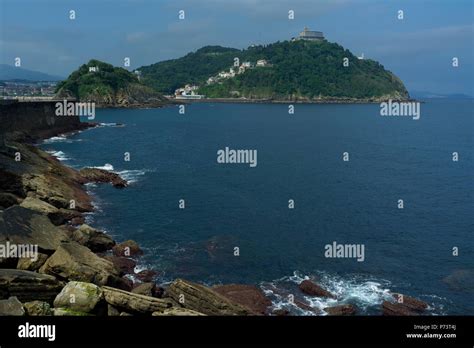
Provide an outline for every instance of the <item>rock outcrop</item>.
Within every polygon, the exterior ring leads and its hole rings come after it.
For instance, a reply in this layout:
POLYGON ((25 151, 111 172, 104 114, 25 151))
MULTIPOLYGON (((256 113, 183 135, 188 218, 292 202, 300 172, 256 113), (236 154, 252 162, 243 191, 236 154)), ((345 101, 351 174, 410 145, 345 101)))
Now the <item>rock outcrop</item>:
POLYGON ((4 300, 0 300, 0 316, 21 316, 25 315, 25 311, 22 304, 17 298, 18 297, 11 297, 9 298, 4 300))
POLYGON ((10 269, 0 269, 0 298, 7 298, 11 296, 16 296, 21 301, 31 301, 38 300, 52 303, 57 294, 60 292, 64 285, 65 284, 52 276, 29 271, 10 269))
POLYGON ((165 299, 160 299, 148 296, 133 293, 106 286, 102 287, 104 297, 107 303, 118 309, 122 309, 128 312, 146 314, 150 314, 154 312, 162 312, 172 306, 172 302, 165 299))
POLYGON ((250 310, 238 304, 231 301, 215 291, 202 285, 180 279, 176 279, 167 290, 167 295, 172 298, 175 302, 179 303, 182 307, 208 315, 247 315, 252 314, 250 310))
POLYGON ((114 187, 118 188, 122 188, 127 186, 127 181, 123 179, 117 174, 103 169, 95 168, 82 168, 79 172, 86 180, 87 182, 104 183, 111 183, 114 187))
POLYGON ((266 297, 262 290, 252 285, 231 284, 227 285, 216 286, 211 289, 232 301, 241 305, 247 308, 255 314, 261 315, 265 315, 268 309, 272 304, 271 300, 266 297))
POLYGON ((81 245, 76 242, 67 242, 62 244, 40 269, 41 273, 53 275, 62 279, 73 280, 93 283, 99 285, 104 285, 116 282, 120 275, 111 262, 104 259, 94 254, 86 247, 81 245))
POLYGON ((138 256, 143 254, 143 252, 139 246, 135 241, 131 240, 128 240, 118 244, 113 248, 113 252, 115 256, 130 257, 138 256))
POLYGON ((328 307, 324 308, 324 311, 329 314, 327 315, 341 316, 354 315, 356 312, 356 307, 350 304, 342 304, 344 305, 340 305, 328 307))
POLYGON ((396 293, 392 295, 393 297, 394 301, 383 301, 382 306, 383 315, 392 316, 414 316, 418 315, 423 314, 424 311, 428 309, 428 304, 422 301, 409 296, 404 295, 396 293))
POLYGON ((96 252, 103 252, 108 250, 112 248, 115 244, 114 240, 108 235, 103 232, 97 230, 93 228, 86 224, 82 224, 77 230, 73 232, 72 239, 82 245, 88 247, 91 251, 96 252))
POLYGON ((50 220, 44 215, 35 211, 16 205, 6 209, 0 213, 0 244, 4 244, 8 240, 11 244, 32 245, 37 245, 40 252, 51 253, 55 251, 62 242, 69 240, 65 230, 52 224, 50 220))
POLYGON ((317 284, 309 280, 303 280, 299 285, 299 289, 304 293, 311 296, 322 297, 331 298, 335 298, 337 297, 317 284))

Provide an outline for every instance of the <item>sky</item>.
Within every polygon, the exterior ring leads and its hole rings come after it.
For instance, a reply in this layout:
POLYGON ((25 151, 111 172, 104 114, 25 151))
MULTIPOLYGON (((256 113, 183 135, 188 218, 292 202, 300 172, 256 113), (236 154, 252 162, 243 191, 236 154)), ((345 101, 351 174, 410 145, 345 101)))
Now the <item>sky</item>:
POLYGON ((94 58, 122 67, 125 57, 130 57, 131 69, 169 59, 178 58, 205 45, 218 45, 245 49, 252 44, 264 44, 291 39, 306 26, 313 30, 323 31, 327 40, 340 44, 356 55, 376 60, 402 79, 409 91, 428 91, 436 93, 462 93, 474 96, 474 0, 91 0, 0 0, 0 63, 13 65, 15 57, 20 57, 23 68, 66 77, 79 66, 94 58), (458 58, 459 66, 455 68, 451 64, 454 57, 458 58), (70 19, 70 10, 75 10, 75 20, 70 19), (287 18, 290 10, 294 10, 294 19, 287 18), (179 10, 184 10, 184 19, 179 18, 179 10), (403 10, 403 19, 398 19, 399 10, 403 10))

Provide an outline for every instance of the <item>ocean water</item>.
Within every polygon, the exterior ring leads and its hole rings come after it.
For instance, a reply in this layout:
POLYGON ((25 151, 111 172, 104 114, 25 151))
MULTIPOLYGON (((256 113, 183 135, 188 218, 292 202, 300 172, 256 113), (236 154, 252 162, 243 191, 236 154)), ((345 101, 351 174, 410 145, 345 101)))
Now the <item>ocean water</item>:
POLYGON ((381 301, 389 296, 389 291, 399 292, 428 301, 432 314, 474 314, 472 279, 464 279, 474 270, 473 173, 473 100, 427 100, 421 107, 421 116, 418 121, 407 117, 381 117, 379 105, 295 105, 295 115, 288 115, 288 105, 238 104, 195 104, 186 106, 186 114, 180 115, 177 107, 137 110, 97 109, 95 120, 103 125, 68 137, 57 137, 46 141, 42 147, 72 167, 94 166, 112 169, 132 183, 127 189, 119 190, 107 185, 88 185, 98 210, 88 217, 92 225, 105 230, 118 240, 135 239, 146 251, 141 264, 159 271, 158 282, 165 282, 180 277, 209 284, 230 283, 258 284, 273 300, 276 308, 287 308, 298 314, 312 314, 288 303, 287 295, 291 293, 314 308, 324 307, 333 301, 301 296, 296 284, 306 277, 314 278, 334 292, 345 302, 357 304, 362 314, 378 314, 381 301), (254 169, 247 164, 217 164, 217 150, 227 147, 234 149, 257 149, 257 165, 254 169), (365 258, 362 263, 353 258, 325 258, 325 245, 334 243, 364 244, 365 258), (465 277, 456 283, 446 281, 446 277, 461 274, 465 277), (349 152, 349 162, 342 161, 343 152, 349 152), (453 152, 459 152, 459 162, 452 161, 453 152), (179 209, 179 199, 185 199, 185 209, 179 209), (398 199, 404 199, 404 209, 398 209, 398 199), (294 209, 288 209, 288 199, 295 201, 294 209), (131 161, 124 161, 124 152, 130 152, 131 161), (453 256, 453 247, 459 247, 459 256, 453 256))

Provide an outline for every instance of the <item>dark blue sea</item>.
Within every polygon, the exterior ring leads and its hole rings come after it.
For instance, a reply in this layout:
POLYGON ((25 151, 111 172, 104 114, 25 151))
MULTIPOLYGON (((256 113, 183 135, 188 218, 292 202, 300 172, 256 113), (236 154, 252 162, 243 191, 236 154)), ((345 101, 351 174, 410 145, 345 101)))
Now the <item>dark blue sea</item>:
POLYGON ((160 273, 156 281, 165 283, 179 277, 208 284, 245 283, 259 285, 273 300, 276 308, 286 307, 296 314, 311 314, 288 304, 287 297, 290 293, 315 308, 325 307, 334 301, 301 296, 296 284, 306 277, 314 278, 339 296, 343 302, 356 304, 362 314, 380 314, 380 303, 394 291, 419 298, 429 303, 431 314, 474 314, 474 229, 473 100, 426 100, 422 107, 419 121, 408 117, 381 117, 379 105, 295 105, 295 114, 289 115, 287 105, 249 104, 187 104, 185 115, 179 114, 178 106, 143 110, 107 109, 96 110, 96 120, 102 126, 66 137, 56 137, 48 140, 41 146, 71 167, 95 166, 113 170, 130 181, 130 187, 120 190, 107 185, 89 185, 97 210, 87 218, 91 224, 106 231, 118 240, 135 239, 147 252, 141 261, 141 267, 151 267, 160 273), (258 150, 257 165, 217 163, 217 150, 226 148, 258 150), (353 258, 325 258, 325 246, 334 242, 365 245, 365 258, 362 263, 353 258), (130 152, 130 162, 124 161, 124 152, 130 152), (185 209, 179 209, 179 199, 185 200, 185 209), (294 200, 294 210, 287 207, 290 199, 294 200), (349 161, 343 161, 343 152, 349 153, 349 161), (458 152, 459 160, 453 162, 453 152, 458 152), (403 199, 403 209, 398 208, 398 199, 403 199), (453 255, 453 247, 458 247, 458 256, 453 255))

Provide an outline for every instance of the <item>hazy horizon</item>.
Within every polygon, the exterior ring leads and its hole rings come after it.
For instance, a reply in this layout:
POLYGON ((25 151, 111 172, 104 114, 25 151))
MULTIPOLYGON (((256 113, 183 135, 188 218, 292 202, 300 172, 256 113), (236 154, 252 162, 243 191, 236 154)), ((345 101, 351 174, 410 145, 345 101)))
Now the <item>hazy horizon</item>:
POLYGON ((473 3, 468 0, 456 1, 456 7, 440 0, 399 0, 388 3, 374 0, 294 1, 242 0, 230 3, 221 0, 183 1, 178 3, 169 1, 153 2, 145 0, 91 1, 25 0, 19 1, 1 0, 0 63, 12 66, 16 57, 21 57, 22 68, 58 76, 66 77, 81 65, 94 58, 118 66, 123 66, 123 59, 129 56, 131 63, 130 70, 161 61, 181 57, 204 46, 217 45, 242 49, 254 44, 265 44, 292 39, 306 26, 313 30, 323 31, 327 41, 336 42, 354 53, 379 62, 402 79, 409 91, 428 91, 433 93, 473 95, 474 64, 473 35, 473 3), (452 68, 452 57, 459 58, 459 67, 452 68), (404 20, 397 19, 398 10, 403 10, 404 20), (180 9, 185 11, 185 19, 178 19, 180 9), (288 10, 293 10, 295 19, 288 19, 288 10), (70 20, 70 10, 75 10, 76 19, 70 20))

